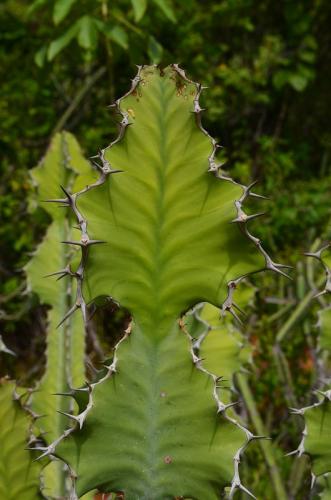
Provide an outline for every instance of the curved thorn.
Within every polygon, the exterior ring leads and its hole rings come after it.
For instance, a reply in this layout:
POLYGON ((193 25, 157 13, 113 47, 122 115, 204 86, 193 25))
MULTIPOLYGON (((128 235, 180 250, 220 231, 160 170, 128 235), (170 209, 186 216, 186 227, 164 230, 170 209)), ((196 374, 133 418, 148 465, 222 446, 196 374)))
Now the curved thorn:
POLYGON ((62 269, 58 271, 51 273, 48 274, 43 276, 44 278, 49 277, 60 275, 64 275, 68 273, 68 269, 64 268, 65 269, 62 269))
POLYGON ((81 304, 81 308, 83 319, 84 324, 86 325, 88 323, 89 319, 87 317, 87 311, 86 304, 84 300, 82 300, 81 304))
POLYGON ((232 302, 233 307, 237 309, 243 316, 247 317, 247 316, 246 312, 241 309, 235 302, 232 302))
POLYGON ((88 240, 87 244, 86 245, 88 246, 93 245, 106 243, 106 241, 102 240, 88 240))
POLYGON ((80 429, 82 428, 85 418, 84 412, 83 414, 75 415, 58 410, 57 409, 57 413, 59 413, 73 420, 78 423, 80 429))
POLYGON ((80 241, 76 241, 64 240, 62 241, 61 242, 61 243, 70 245, 83 246, 84 246, 82 242, 80 241))
POLYGON ((275 272, 291 280, 293 279, 287 274, 280 269, 278 264, 273 263, 275 262, 270 261, 269 263, 268 261, 266 268, 275 272))
POLYGON ((232 407, 240 405, 240 402, 238 401, 230 403, 229 403, 225 405, 225 410, 226 410, 232 407))
POLYGON ((57 412, 58 413, 63 415, 71 419, 76 420, 77 420, 77 417, 76 416, 66 412, 60 410, 56 410, 57 412))
POLYGON ((57 393, 53 393, 50 395, 57 396, 72 397, 74 396, 74 392, 55 392, 57 393))
POLYGON ((269 436, 257 435, 253 435, 251 438, 251 440, 267 440, 272 441, 272 438, 269 436))
POLYGON ((240 483, 238 487, 249 496, 254 499, 257 500, 255 496, 254 496, 252 492, 251 492, 244 486, 240 483))
POLYGON ((299 450, 297 449, 295 450, 294 450, 291 452, 287 453, 284 455, 285 457, 290 456, 297 455, 299 454, 299 450))
POLYGON ((109 174, 122 173, 124 172, 124 170, 118 169, 111 169, 110 171, 109 169, 109 174))
POLYGON ((61 189, 67 197, 68 201, 71 201, 72 197, 70 193, 61 185, 60 186, 61 189))
POLYGON ((226 310, 230 311, 229 312, 240 325, 243 326, 243 322, 242 321, 234 310, 232 306, 226 310))
POLYGON ((100 170, 102 171, 103 168, 102 165, 101 165, 97 162, 93 160, 92 159, 92 164, 100 170))
POLYGON ((267 213, 265 212, 260 212, 250 215, 248 215, 246 220, 248 221, 252 220, 261 216, 263 216, 267 213))
POLYGON ((80 308, 80 304, 76 303, 68 310, 68 311, 60 322, 57 326, 56 328, 58 328, 79 308, 80 308))
POLYGON ((270 197, 263 195, 258 194, 253 192, 249 192, 248 195, 252 197, 265 200, 269 201, 270 199, 270 197))
POLYGON ((42 203, 56 203, 61 204, 66 207, 70 206, 68 199, 48 199, 44 200, 41 200, 42 203))
MULTIPOLYGON (((37 462, 37 461, 41 460, 41 459, 51 455, 55 450, 53 448, 47 447, 45 451, 40 456, 33 460, 33 462, 37 462)), ((41 449, 40 451, 42 451, 41 449)))
POLYGON ((304 408, 289 408, 290 413, 292 414, 299 415, 303 415, 304 413, 304 408))

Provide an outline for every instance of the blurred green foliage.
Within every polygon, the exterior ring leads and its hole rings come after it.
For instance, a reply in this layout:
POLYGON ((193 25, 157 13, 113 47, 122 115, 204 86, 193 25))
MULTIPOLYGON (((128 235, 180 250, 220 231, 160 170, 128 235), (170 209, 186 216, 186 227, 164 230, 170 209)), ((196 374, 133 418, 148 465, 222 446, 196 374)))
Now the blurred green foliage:
MULTIPOLYGON (((113 0, 4 0, 0 5, 0 69, 2 88, 0 107, 1 136, 0 235, 0 328, 7 345, 18 353, 18 362, 6 358, 4 371, 10 369, 22 377, 27 365, 33 367, 41 354, 44 342, 40 339, 44 318, 35 296, 21 295, 23 279, 21 270, 49 222, 42 209, 32 215, 28 212, 27 197, 32 188, 27 171, 43 156, 53 132, 63 128, 74 132, 88 156, 94 155, 99 147, 107 145, 116 132, 117 122, 107 105, 126 91, 128 79, 136 74, 135 64, 179 62, 186 70, 189 76, 210 88, 203 93, 204 124, 225 148, 219 152, 232 176, 246 183, 258 179, 256 191, 269 197, 272 201, 258 201, 258 210, 268 212, 254 223, 254 233, 263 239, 268 251, 294 266, 318 235, 330 237, 331 156, 330 93, 331 69, 331 3, 327 0, 305 0, 276 2, 269 0, 113 0)), ((271 435, 277 421, 277 438, 284 452, 296 447, 295 425, 286 417, 288 405, 273 350, 275 336, 287 316, 277 315, 283 306, 300 301, 296 283, 283 284, 268 274, 255 280, 260 290, 257 300, 259 315, 248 326, 248 335, 256 346, 255 369, 251 380, 258 407, 271 435), (268 302, 262 297, 280 295, 285 304, 268 302)), ((306 323, 295 326, 291 339, 283 348, 291 370, 296 397, 301 405, 314 378, 311 357, 316 335, 312 312, 306 323)), ((258 460, 262 465, 253 472, 257 492, 269 487, 257 445, 248 457, 248 466, 258 460)), ((289 477, 291 465, 283 461, 284 476, 289 477)))

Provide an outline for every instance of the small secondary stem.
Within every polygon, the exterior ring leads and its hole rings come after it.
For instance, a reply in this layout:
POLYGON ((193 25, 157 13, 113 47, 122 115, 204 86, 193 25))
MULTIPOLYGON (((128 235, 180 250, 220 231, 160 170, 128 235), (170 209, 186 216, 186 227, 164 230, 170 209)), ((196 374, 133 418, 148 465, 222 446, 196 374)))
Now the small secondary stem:
POLYGON ((100 67, 95 73, 87 78, 84 85, 76 95, 66 110, 60 118, 57 123, 52 132, 52 136, 56 134, 57 132, 61 131, 72 114, 79 105, 85 95, 96 82, 105 73, 106 69, 105 67, 100 67))
MULTIPOLYGON (((276 337, 276 342, 280 343, 289 332, 294 325, 302 316, 305 313, 314 297, 316 293, 316 290, 310 290, 305 296, 295 309, 289 318, 285 323, 278 333, 276 337)), ((325 277, 323 275, 317 283, 317 288, 323 285, 325 281, 325 277)))

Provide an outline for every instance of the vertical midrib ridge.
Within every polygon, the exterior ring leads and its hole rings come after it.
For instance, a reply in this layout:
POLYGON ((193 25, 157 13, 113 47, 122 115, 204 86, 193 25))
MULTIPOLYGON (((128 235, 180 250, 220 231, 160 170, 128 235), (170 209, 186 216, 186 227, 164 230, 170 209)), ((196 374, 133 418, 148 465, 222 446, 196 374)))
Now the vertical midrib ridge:
POLYGON ((160 161, 158 170, 158 187, 155 202, 158 216, 154 234, 155 237, 154 242, 153 263, 151 277, 153 285, 152 287, 153 293, 153 304, 151 304, 155 315, 154 320, 155 327, 157 327, 159 323, 159 315, 162 314, 162 305, 160 301, 160 289, 162 285, 162 261, 161 256, 163 247, 165 243, 164 238, 162 233, 163 231, 165 217, 164 214, 164 204, 166 184, 167 156, 166 146, 167 142, 166 126, 165 126, 167 119, 167 104, 165 92, 166 88, 164 84, 166 80, 165 77, 160 80, 160 93, 159 97, 161 106, 160 109, 160 138, 159 142, 160 146, 159 150, 160 154, 160 161))

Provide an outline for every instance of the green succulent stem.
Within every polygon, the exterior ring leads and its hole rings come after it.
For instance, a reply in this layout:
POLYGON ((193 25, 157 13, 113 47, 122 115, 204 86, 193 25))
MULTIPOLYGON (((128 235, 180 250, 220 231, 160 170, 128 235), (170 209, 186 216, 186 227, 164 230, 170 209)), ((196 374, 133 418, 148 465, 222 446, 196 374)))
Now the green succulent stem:
MULTIPOLYGON (((62 195, 71 191, 74 184, 82 182, 84 186, 94 174, 90 164, 82 155, 79 145, 73 136, 65 131, 55 135, 44 158, 38 166, 31 170, 32 181, 37 190, 31 201, 32 207, 40 204, 48 213, 52 220, 43 240, 37 248, 33 256, 25 268, 28 288, 39 296, 40 302, 49 306, 47 317, 46 346, 46 364, 44 373, 30 402, 32 412, 43 417, 37 420, 36 429, 43 434, 45 443, 49 443, 58 438, 68 428, 68 420, 66 416, 74 410, 75 404, 66 394, 71 387, 79 387, 84 383, 85 373, 84 361, 85 341, 84 323, 80 315, 75 315, 63 324, 63 319, 74 306, 76 287, 70 278, 75 266, 75 250, 60 242, 72 239, 74 232, 71 215, 63 207, 68 207, 68 201, 62 195)), ((58 461, 47 465, 43 470, 43 488, 47 496, 67 498, 66 470, 62 462, 58 461)))
MULTIPOLYGON (((55 454, 70 466, 77 478, 73 486, 78 496, 97 488, 103 492, 122 491, 128 499, 160 500, 177 497, 216 500, 227 485, 231 484, 230 499, 238 489, 250 493, 241 482, 239 464, 246 447, 256 437, 241 424, 230 403, 220 399, 224 392, 220 384, 227 365, 213 366, 213 353, 207 340, 202 344, 201 357, 182 323, 183 313, 200 303, 209 303, 237 317, 233 294, 240 282, 251 273, 269 269, 285 276, 283 265, 273 262, 258 239, 248 229, 248 221, 262 214, 247 215, 244 204, 254 185, 244 186, 225 175, 217 158, 218 145, 202 126, 199 99, 203 87, 187 78, 184 71, 175 64, 163 69, 153 66, 140 67, 129 92, 115 103, 115 108, 122 118, 118 137, 95 157, 100 176, 93 182, 84 182, 59 202, 72 209, 81 230, 65 243, 81 250, 78 271, 71 275, 76 282, 76 300, 61 324, 77 309, 81 310, 86 321, 86 305, 105 295, 131 312, 132 325, 115 349, 114 358, 104 374, 85 388, 88 399, 73 418, 77 423, 62 435, 55 445, 49 445, 43 454, 55 454)), ((242 354, 240 344, 229 342, 228 347, 237 356, 242 354)))
MULTIPOLYGON (((287 493, 280 474, 274 454, 272 443, 266 439, 260 439, 259 443, 267 464, 272 483, 277 500, 287 500, 287 493)), ((245 375, 241 373, 237 373, 236 377, 237 383, 255 429, 258 435, 262 436, 266 436, 266 430, 260 415, 257 409, 252 392, 248 383, 245 375)))

